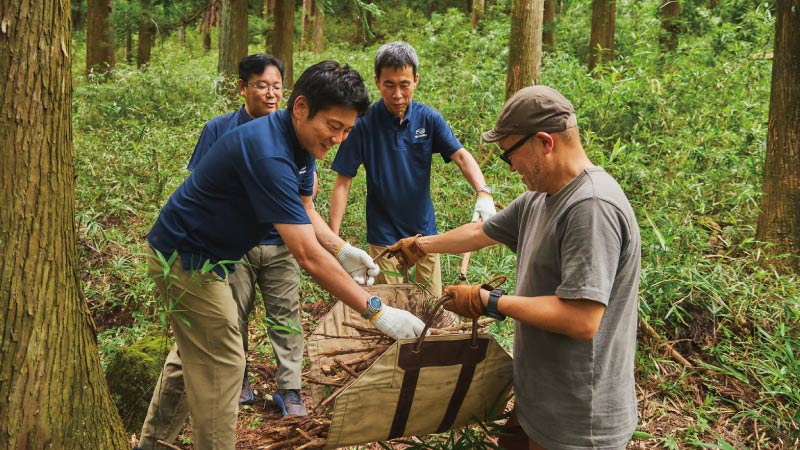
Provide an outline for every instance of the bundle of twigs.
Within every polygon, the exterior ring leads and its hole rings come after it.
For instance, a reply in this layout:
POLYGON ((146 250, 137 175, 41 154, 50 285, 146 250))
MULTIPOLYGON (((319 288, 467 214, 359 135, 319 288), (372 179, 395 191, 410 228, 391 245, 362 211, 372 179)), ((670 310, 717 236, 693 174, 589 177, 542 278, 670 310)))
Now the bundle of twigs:
MULTIPOLYGON (((373 329, 345 322, 343 325, 357 330, 361 335, 348 338, 364 340, 370 344, 364 348, 344 349, 326 353, 321 356, 333 357, 334 364, 321 368, 325 378, 304 377, 305 382, 324 385, 330 388, 330 394, 314 406, 308 417, 287 416, 271 424, 258 439, 259 446, 254 448, 271 450, 282 449, 320 449, 324 447, 331 421, 331 414, 326 410, 343 391, 358 379, 362 372, 366 369, 393 344, 394 340, 373 329)), ((460 333, 469 333, 473 325, 469 322, 440 328, 431 328, 430 332, 434 335, 460 333)), ((479 321, 479 327, 486 327, 496 319, 484 318, 479 321)))

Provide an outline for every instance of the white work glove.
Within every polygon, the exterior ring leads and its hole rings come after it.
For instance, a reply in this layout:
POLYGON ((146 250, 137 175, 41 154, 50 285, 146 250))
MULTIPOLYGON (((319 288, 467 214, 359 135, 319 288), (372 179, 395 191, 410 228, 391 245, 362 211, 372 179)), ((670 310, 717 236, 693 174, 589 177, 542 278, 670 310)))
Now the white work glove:
POLYGON ((425 325, 419 318, 406 310, 394 308, 384 304, 375 318, 371 319, 373 326, 383 333, 395 339, 419 337, 423 330, 425 325))
POLYGON ((336 252, 336 259, 341 265, 352 277, 355 282, 362 285, 370 286, 374 284, 375 278, 380 272, 380 268, 366 252, 347 243, 336 252))
POLYGON ((494 205, 493 198, 489 195, 483 193, 478 196, 475 204, 472 222, 476 222, 480 219, 485 222, 491 217, 496 214, 496 210, 494 205))

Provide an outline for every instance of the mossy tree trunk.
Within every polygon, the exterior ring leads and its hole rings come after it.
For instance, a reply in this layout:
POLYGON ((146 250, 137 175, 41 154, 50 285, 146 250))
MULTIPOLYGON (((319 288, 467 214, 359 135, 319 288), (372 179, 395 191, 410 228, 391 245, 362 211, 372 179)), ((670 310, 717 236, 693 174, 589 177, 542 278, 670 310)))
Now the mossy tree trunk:
POLYGON ((0 0, 3 17, 0 33, 0 86, 0 268, 0 449, 129 449, 124 432, 101 369, 92 320, 80 284, 74 213, 74 178, 71 120, 72 97, 70 10, 69 2, 56 0, 0 0))
POLYGON ((776 254, 791 254, 794 258, 787 263, 788 268, 800 274, 800 170, 800 83, 800 3, 796 0, 778 0, 776 6, 776 30, 774 48, 765 170, 762 188, 763 193, 756 235, 757 239, 774 244, 771 250, 776 254))
POLYGON ((219 48, 218 71, 223 74, 234 79, 238 79, 238 67, 239 61, 247 55, 247 48, 248 4, 247 0, 222 0, 219 36, 219 48))
POLYGON ((138 33, 137 54, 137 67, 140 68, 149 63, 151 55, 156 29, 150 14, 152 6, 150 0, 140 0, 141 7, 144 13, 142 21, 139 25, 138 33))
POLYGON ((276 0, 274 14, 274 30, 272 34, 272 45, 271 54, 284 62, 284 76, 283 83, 286 88, 290 89, 294 86, 293 71, 293 51, 294 29, 294 0, 276 0))
POLYGON ((509 59, 506 86, 506 99, 510 98, 513 94, 524 87, 539 83, 540 79, 542 44, 542 31, 544 0, 512 0, 509 51, 509 59))
POLYGON ((664 50, 674 51, 678 45, 680 7, 679 0, 662 0, 660 10, 661 28, 660 45, 664 50))
POLYGON ((471 23, 473 28, 477 28, 480 23, 483 19, 485 14, 485 0, 473 0, 472 4, 471 17, 471 23))
POLYGON ((588 67, 592 71, 597 65, 611 61, 614 57, 614 40, 615 28, 616 0, 592 0, 592 15, 590 41, 588 67))
POLYGON ((554 51, 554 34, 556 11, 556 0, 544 0, 543 21, 542 46, 544 51, 554 51))
MULTIPOLYGON (((110 0, 87 0, 86 56, 86 69, 87 73, 93 72, 98 73, 104 73, 115 65, 114 50, 113 32, 109 18, 111 11, 111 4, 110 0)), ((37 10, 42 8, 37 2, 37 10)))
POLYGON ((312 39, 314 10, 314 0, 303 0, 302 7, 302 23, 300 45, 300 50, 306 50, 310 47, 310 43, 312 39))
POLYGON ((321 54, 324 50, 324 15, 323 6, 324 8, 323 0, 315 1, 314 16, 314 53, 321 54))

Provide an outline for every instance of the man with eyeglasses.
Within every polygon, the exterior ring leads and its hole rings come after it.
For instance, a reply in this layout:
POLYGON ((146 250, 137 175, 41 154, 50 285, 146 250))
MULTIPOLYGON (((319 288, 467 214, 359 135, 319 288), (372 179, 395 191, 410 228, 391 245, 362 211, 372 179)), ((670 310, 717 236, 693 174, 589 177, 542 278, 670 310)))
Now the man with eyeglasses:
MULTIPOLYGON (((255 285, 259 286, 264 302, 269 335, 277 363, 276 379, 278 390, 274 395, 282 400, 286 414, 308 415, 300 395, 302 358, 304 341, 300 321, 299 291, 300 271, 297 262, 288 250, 273 226, 264 239, 246 254, 237 268, 229 277, 229 282, 239 315, 239 326, 245 354, 248 350, 248 317, 255 308, 255 285)), ((213 118, 205 124, 187 167, 191 172, 220 138, 238 126, 272 113, 279 109, 282 98, 283 63, 271 55, 259 53, 245 57, 240 61, 237 88, 245 103, 236 111, 213 118)), ((146 449, 148 443, 160 440, 171 443, 182 428, 189 413, 185 395, 182 364, 177 352, 177 345, 173 345, 155 390, 141 434, 141 445, 146 449)), ((240 405, 253 404, 255 397, 249 379, 248 367, 246 364, 239 401, 240 405)), ((314 171, 313 178, 305 177, 306 183, 312 183, 312 195, 316 194, 317 183, 314 171)))
MULTIPOLYGON (((173 442, 190 411, 194 449, 234 449, 237 411, 245 365, 241 327, 242 313, 232 291, 232 275, 246 268, 236 262, 275 229, 291 254, 321 287, 364 315, 373 297, 355 282, 368 284, 379 270, 367 253, 345 242, 333 233, 316 211, 312 199, 313 172, 318 158, 324 158, 332 145, 342 142, 370 102, 359 73, 334 61, 323 61, 307 69, 297 82, 286 109, 250 120, 221 135, 165 204, 148 236, 148 266, 163 300, 168 301, 176 345, 165 363, 164 374, 182 369, 182 385, 162 377, 154 393, 138 448, 160 448, 155 441, 173 442)), ((370 314, 373 326, 393 338, 418 336, 425 325, 409 312, 384 305, 379 314, 370 314)), ((298 350, 302 355, 302 333, 298 350)), ((277 108, 279 98, 272 103, 277 108)))
POLYGON ((515 411, 505 428, 512 434, 501 437, 498 444, 507 449, 567 450, 584 449, 624 449, 636 427, 637 419, 634 373, 637 321, 637 301, 640 267, 640 234, 634 211, 618 183, 601 168, 592 164, 582 148, 573 107, 560 93, 546 86, 530 86, 519 91, 506 102, 493 129, 482 134, 485 141, 497 143, 503 152, 501 158, 521 177, 528 190, 483 224, 471 223, 437 236, 406 237, 388 248, 409 265, 427 253, 463 253, 502 242, 517 254, 516 287, 514 296, 488 286, 466 285, 446 286, 444 292, 452 297, 444 307, 464 317, 477 318, 484 315, 501 320, 508 316, 515 320, 514 351, 515 411))
MULTIPOLYGON (((366 116, 360 119, 347 141, 340 146, 332 166, 337 175, 332 191, 329 222, 332 230, 338 234, 344 214, 352 181, 362 163, 366 171, 367 187, 366 215, 368 251, 374 258, 400 238, 413 234, 435 234, 437 229, 430 189, 433 158, 437 152, 445 162, 453 161, 474 191, 476 198, 471 220, 487 219, 495 213, 491 190, 486 184, 481 169, 471 154, 465 149, 440 113, 427 105, 412 100, 419 81, 417 54, 412 46, 404 42, 391 42, 380 47, 375 57, 375 83, 381 96, 380 100, 372 105, 366 116)), ((417 266, 415 282, 425 286, 435 296, 441 296, 441 271, 439 255, 428 255, 417 266)), ((401 269, 395 260, 384 258, 379 261, 382 272, 377 279, 378 283, 402 283, 402 277, 390 275, 385 272, 397 272, 401 269)))

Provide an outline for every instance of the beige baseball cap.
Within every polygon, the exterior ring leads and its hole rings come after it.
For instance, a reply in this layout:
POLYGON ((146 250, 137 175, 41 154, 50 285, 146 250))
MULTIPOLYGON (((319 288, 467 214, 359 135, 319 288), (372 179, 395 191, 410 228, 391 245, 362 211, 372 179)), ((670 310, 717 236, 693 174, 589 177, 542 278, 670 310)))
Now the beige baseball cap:
POLYGON ((513 95, 505 104, 499 116, 493 129, 482 133, 483 140, 487 142, 495 142, 509 135, 525 135, 537 132, 559 132, 578 125, 572 104, 559 92, 547 86, 538 85, 523 88, 513 95))

